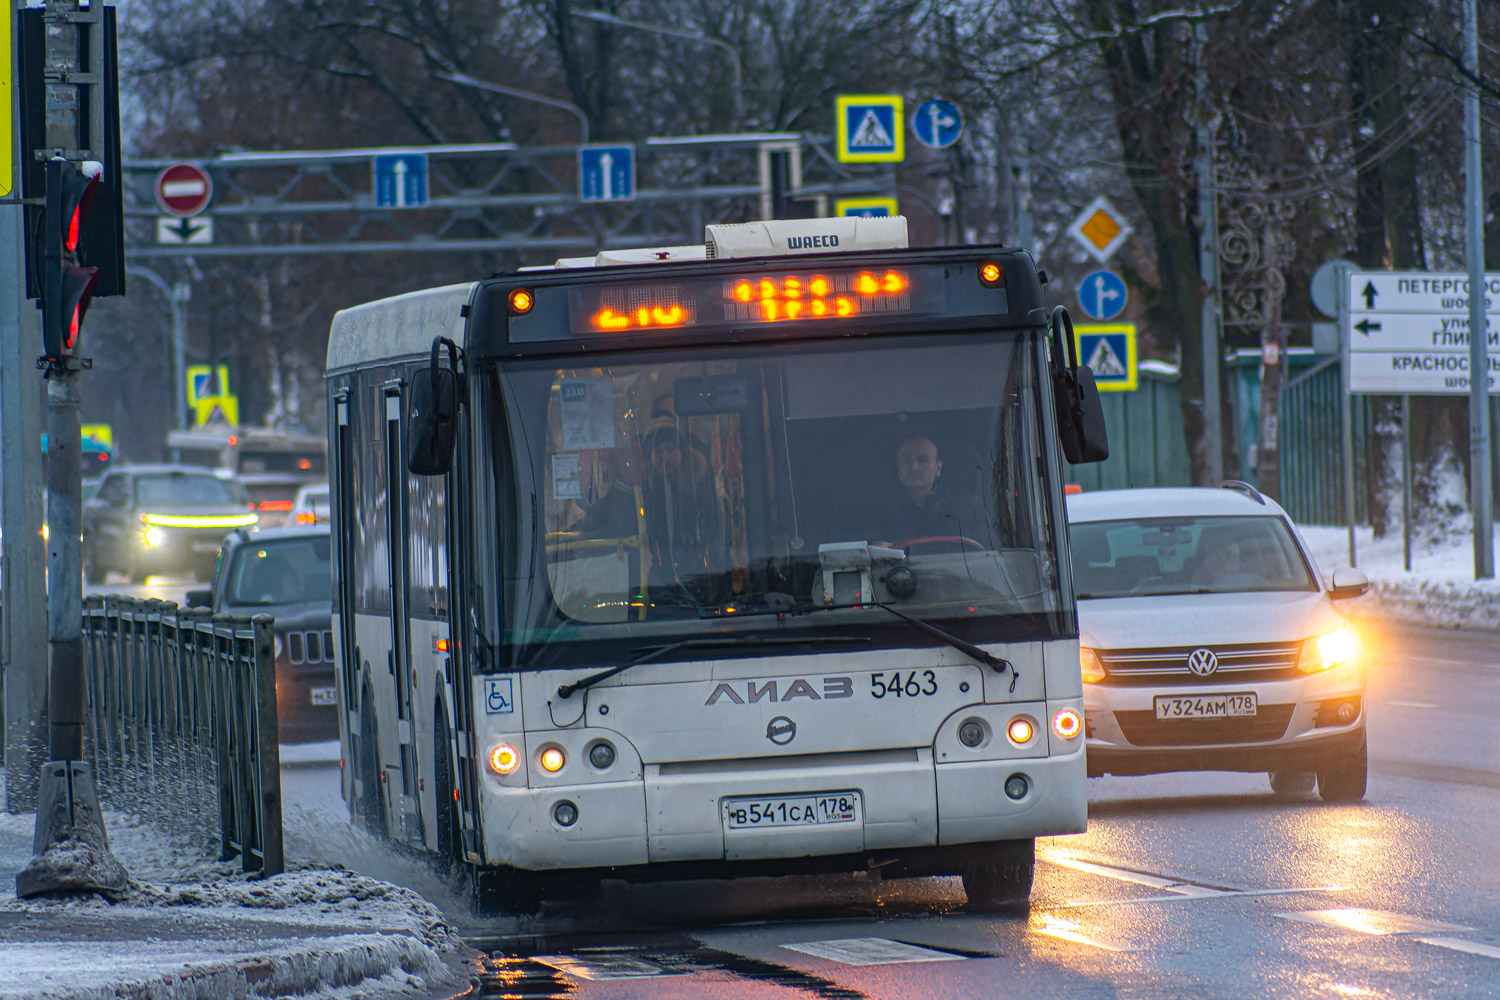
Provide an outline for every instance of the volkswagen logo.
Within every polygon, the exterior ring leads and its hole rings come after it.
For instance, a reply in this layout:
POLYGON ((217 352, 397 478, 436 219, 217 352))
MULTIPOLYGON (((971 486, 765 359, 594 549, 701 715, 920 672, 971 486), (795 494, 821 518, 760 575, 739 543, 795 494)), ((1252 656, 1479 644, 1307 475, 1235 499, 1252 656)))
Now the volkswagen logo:
POLYGON ((766 730, 766 738, 774 744, 781 746, 788 745, 796 736, 796 725, 794 721, 784 716, 778 716, 769 721, 766 730))
POLYGON ((1199 648, 1190 653, 1187 659, 1188 668, 1195 675, 1205 677, 1213 674, 1216 670, 1218 665, 1215 653, 1207 648, 1199 648))

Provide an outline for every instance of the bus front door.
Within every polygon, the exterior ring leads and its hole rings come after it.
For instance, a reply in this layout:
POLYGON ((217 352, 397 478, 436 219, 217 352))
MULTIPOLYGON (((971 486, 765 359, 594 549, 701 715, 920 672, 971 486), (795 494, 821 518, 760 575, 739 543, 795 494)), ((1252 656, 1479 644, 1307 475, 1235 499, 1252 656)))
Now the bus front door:
POLYGON ((388 762, 385 766, 393 819, 390 834, 398 839, 421 842, 422 832, 412 708, 412 685, 409 620, 409 589, 407 547, 406 475, 402 413, 401 381, 385 384, 386 454, 387 547, 391 588, 391 648, 388 660, 388 670, 394 690, 399 761, 395 766, 388 762))

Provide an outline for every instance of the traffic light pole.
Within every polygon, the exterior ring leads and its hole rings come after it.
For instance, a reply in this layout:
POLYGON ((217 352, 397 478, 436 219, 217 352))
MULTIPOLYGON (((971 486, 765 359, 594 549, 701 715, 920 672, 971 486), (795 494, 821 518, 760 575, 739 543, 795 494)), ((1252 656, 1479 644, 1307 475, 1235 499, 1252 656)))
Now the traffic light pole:
POLYGON ((96 272, 83 282, 78 231, 92 193, 75 161, 104 159, 102 118, 107 100, 103 85, 104 17, 100 2, 80 10, 78 0, 49 0, 46 7, 47 159, 46 256, 42 264, 45 356, 37 361, 47 378, 48 446, 47 469, 49 665, 48 690, 49 758, 41 770, 33 857, 15 878, 18 898, 54 893, 121 893, 127 887, 128 875, 109 850, 91 770, 84 760, 85 678, 82 635, 81 501, 79 376, 92 362, 76 355, 81 321, 96 272), (79 112, 89 86, 95 89, 87 103, 92 121, 81 120, 79 112), (89 24, 87 62, 82 58, 80 25, 89 24))

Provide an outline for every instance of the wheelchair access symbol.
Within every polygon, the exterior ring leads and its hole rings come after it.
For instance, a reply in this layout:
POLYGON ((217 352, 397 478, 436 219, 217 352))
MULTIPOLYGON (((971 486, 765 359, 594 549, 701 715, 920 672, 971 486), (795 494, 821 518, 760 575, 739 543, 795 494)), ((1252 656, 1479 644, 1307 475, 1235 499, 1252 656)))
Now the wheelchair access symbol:
POLYGON ((485 710, 487 714, 508 714, 514 712, 512 677, 485 679, 485 710))

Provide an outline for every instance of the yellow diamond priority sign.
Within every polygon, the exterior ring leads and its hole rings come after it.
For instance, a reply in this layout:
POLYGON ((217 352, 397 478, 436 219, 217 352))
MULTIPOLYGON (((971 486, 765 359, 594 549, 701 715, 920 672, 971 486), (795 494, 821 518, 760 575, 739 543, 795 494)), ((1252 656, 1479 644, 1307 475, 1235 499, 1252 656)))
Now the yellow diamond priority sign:
POLYGON ((1101 196, 1095 199, 1076 217, 1068 229, 1068 233, 1073 236, 1096 261, 1103 264, 1122 246, 1133 232, 1133 228, 1105 197, 1101 196))

